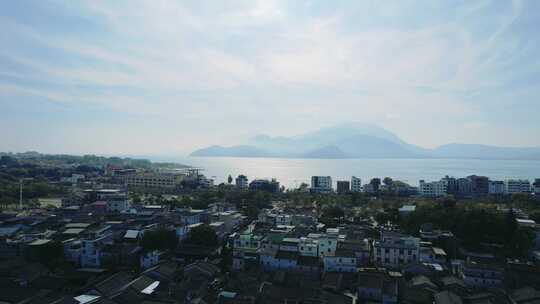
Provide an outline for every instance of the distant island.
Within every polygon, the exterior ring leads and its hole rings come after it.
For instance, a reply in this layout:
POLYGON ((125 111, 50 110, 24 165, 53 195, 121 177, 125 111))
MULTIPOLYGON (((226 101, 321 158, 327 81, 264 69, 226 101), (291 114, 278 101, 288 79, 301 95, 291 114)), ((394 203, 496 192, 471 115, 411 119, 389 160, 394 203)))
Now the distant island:
POLYGON ((475 159, 540 160, 540 147, 526 147, 522 148, 510 147, 503 147, 475 144, 464 144, 454 143, 440 146, 434 149, 428 149, 407 143, 394 134, 376 125, 359 123, 347 123, 292 137, 271 137, 267 135, 259 135, 249 139, 246 144, 226 147, 216 145, 196 150, 189 155, 193 156, 206 157, 263 157, 296 158, 338 159, 355 158, 448 158, 475 159))
POLYGON ((67 167, 75 165, 80 166, 97 167, 116 166, 132 168, 152 169, 161 168, 189 168, 191 167, 183 164, 168 162, 153 162, 147 159, 143 158, 122 157, 110 156, 111 157, 92 155, 82 155, 54 154, 45 154, 33 151, 28 151, 26 152, 15 153, 7 152, 0 152, 0 158, 5 159, 19 159, 28 164, 37 164, 61 167, 67 167))

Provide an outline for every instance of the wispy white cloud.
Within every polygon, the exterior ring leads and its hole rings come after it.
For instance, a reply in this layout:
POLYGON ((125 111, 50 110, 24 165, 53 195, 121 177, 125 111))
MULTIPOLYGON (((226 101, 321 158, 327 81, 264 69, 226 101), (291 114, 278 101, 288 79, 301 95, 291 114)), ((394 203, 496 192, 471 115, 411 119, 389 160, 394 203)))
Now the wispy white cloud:
MULTIPOLYGON (((467 129, 471 127, 462 121, 479 121, 478 103, 485 103, 485 90, 504 88, 510 80, 535 72, 537 62, 527 62, 539 46, 537 41, 524 41, 512 36, 514 27, 526 10, 524 3, 517 0, 507 4, 489 1, 467 2, 459 7, 434 3, 412 6, 403 2, 358 2, 328 10, 329 3, 314 2, 304 5, 284 1, 180 2, 159 0, 68 3, 71 12, 88 21, 88 34, 75 35, 66 23, 67 35, 20 21, 16 17, 0 20, 0 24, 8 26, 11 34, 4 34, 9 46, 0 51, 0 58, 20 68, 0 72, 0 94, 38 97, 72 106, 95 107, 139 115, 150 115, 167 119, 182 116, 169 127, 182 131, 196 124, 207 125, 219 121, 229 126, 233 132, 221 130, 214 136, 200 134, 199 144, 210 143, 220 139, 223 144, 240 140, 237 136, 248 136, 250 125, 257 124, 255 132, 266 131, 275 134, 304 131, 326 124, 348 120, 367 120, 384 124, 414 143, 431 146, 450 141, 471 140, 453 128, 467 129), (17 44, 32 45, 38 52, 17 52, 17 44), (438 122, 441 128, 425 131, 424 125, 438 122), (92 35, 93 26, 101 30, 102 36, 92 35), (431 17, 422 10, 444 13, 431 17), (508 8, 493 12, 494 5, 508 8)), ((194 144, 178 143, 184 150, 194 144)), ((490 128, 476 128, 488 133, 490 128)))

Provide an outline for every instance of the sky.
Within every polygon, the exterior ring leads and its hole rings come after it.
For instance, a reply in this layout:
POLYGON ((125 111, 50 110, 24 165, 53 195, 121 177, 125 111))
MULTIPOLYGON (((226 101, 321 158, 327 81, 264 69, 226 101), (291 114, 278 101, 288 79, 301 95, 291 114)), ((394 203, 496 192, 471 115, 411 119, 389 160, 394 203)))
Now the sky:
POLYGON ((0 151, 38 151, 47 153, 146 154, 187 154, 195 149, 215 144, 228 146, 241 143, 257 134, 290 136, 350 121, 374 123, 393 132, 407 142, 429 148, 448 143, 475 143, 506 146, 540 146, 540 1, 467 0, 459 1, 274 1, 270 0, 224 1, 139 1, 34 1, 21 0, 0 2, 0 151))

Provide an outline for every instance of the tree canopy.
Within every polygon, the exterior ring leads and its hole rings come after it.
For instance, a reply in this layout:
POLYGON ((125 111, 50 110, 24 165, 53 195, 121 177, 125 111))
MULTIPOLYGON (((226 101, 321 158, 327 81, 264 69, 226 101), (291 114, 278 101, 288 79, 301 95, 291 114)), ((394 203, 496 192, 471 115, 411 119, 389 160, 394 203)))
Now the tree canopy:
POLYGON ((186 239, 186 243, 190 244, 203 246, 214 247, 218 245, 218 241, 217 236, 214 230, 208 225, 200 225, 190 230, 188 234, 186 239))

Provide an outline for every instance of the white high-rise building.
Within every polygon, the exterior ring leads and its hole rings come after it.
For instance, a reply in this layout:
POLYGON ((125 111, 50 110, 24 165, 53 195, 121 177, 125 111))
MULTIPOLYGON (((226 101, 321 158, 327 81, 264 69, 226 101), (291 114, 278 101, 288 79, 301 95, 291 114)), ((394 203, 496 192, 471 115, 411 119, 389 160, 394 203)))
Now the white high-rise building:
POLYGON ((357 177, 353 176, 351 178, 351 192, 361 192, 362 190, 362 186, 361 179, 357 177))
POLYGON ((419 185, 419 193, 421 196, 430 197, 438 197, 447 195, 448 186, 448 182, 445 180, 429 182, 425 182, 424 180, 420 180, 419 185))
POLYGON ((530 180, 514 179, 509 179, 505 181, 505 191, 507 194, 520 193, 529 193, 531 190, 531 185, 529 181, 530 180))

